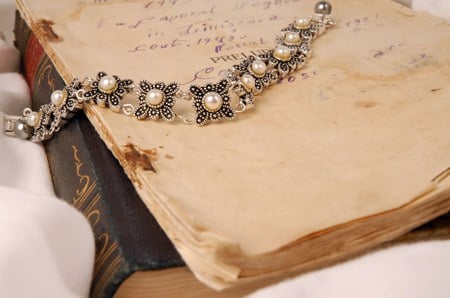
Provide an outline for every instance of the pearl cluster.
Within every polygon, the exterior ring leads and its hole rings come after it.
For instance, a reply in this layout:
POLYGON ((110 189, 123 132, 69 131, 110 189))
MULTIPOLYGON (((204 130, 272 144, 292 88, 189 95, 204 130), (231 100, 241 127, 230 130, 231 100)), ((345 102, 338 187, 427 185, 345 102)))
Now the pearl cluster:
POLYGON ((297 18, 286 28, 282 30, 283 35, 277 39, 278 45, 271 51, 269 55, 260 55, 257 57, 251 57, 239 65, 235 65, 231 73, 236 77, 244 93, 238 89, 241 104, 253 106, 253 95, 261 92, 263 87, 267 86, 278 78, 282 78, 289 73, 303 66, 306 61, 311 55, 310 44, 313 38, 321 34, 321 30, 334 24, 328 16, 331 11, 331 6, 326 2, 321 1, 315 8, 316 14, 315 18, 309 17, 297 18))

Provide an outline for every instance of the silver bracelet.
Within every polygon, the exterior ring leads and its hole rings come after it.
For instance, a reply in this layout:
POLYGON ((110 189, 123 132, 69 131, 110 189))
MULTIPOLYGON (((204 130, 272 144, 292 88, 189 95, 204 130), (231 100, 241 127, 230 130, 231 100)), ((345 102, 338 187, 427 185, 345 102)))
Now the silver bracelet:
POLYGON ((191 85, 187 91, 180 90, 179 84, 175 83, 168 84, 161 82, 151 83, 145 80, 139 82, 137 89, 131 79, 121 79, 115 75, 109 75, 102 71, 98 73, 95 79, 87 77, 83 79, 74 78, 63 90, 54 90, 50 97, 50 103, 41 106, 39 111, 33 111, 29 108, 25 108, 22 116, 12 116, 6 115, 4 119, 4 133, 9 136, 39 142, 50 139, 57 132, 81 109, 87 104, 94 104, 141 119, 157 119, 161 118, 167 121, 179 119, 188 124, 195 124, 202 126, 210 122, 215 122, 223 118, 228 119, 234 119, 235 115, 253 107, 255 95, 261 93, 263 89, 303 66, 311 56, 311 42, 336 23, 330 16, 332 8, 328 2, 322 1, 315 4, 315 14, 309 17, 297 19, 281 31, 281 35, 276 38, 276 47, 258 56, 249 56, 236 65, 227 70, 225 78, 216 83, 208 83, 203 86, 191 85), (195 113, 178 115, 173 109, 178 100, 192 100, 195 113), (137 98, 137 105, 125 104, 120 103, 126 93, 134 93, 137 98), (231 97, 237 98, 236 103, 232 108, 231 97))

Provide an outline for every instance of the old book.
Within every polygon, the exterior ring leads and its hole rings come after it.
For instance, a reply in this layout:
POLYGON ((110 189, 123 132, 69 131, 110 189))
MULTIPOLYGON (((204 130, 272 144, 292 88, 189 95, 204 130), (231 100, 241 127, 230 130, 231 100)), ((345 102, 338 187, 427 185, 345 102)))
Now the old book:
MULTIPOLYGON (((335 13, 339 25, 314 43, 314 56, 306 68, 266 91, 258 98, 257 108, 241 116, 237 121, 197 128, 175 123, 141 121, 92 106, 86 109, 87 116, 127 173, 143 201, 152 212, 196 277, 209 286, 218 289, 235 287, 309 270, 350 256, 397 237, 450 209, 448 169, 449 144, 448 87, 449 37, 448 24, 439 19, 414 13, 389 1, 359 1, 345 0, 335 3, 335 13), (130 158, 132 152, 152 163, 150 167, 130 158)), ((185 85, 213 80, 240 57, 271 47, 270 38, 293 19, 310 13, 314 2, 211 1, 206 4, 200 1, 106 1, 59 3, 31 0, 19 0, 18 4, 24 18, 34 30, 64 81, 87 75, 93 76, 100 70, 139 80, 179 82, 185 85)))

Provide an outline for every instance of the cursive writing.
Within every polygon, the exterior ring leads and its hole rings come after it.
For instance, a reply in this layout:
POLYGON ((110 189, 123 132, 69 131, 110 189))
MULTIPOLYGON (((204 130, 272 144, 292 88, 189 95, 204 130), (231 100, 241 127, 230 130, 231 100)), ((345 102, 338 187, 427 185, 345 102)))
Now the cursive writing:
POLYGON ((273 9, 273 8, 287 5, 300 3, 303 0, 255 0, 251 1, 247 0, 241 0, 236 2, 233 6, 232 11, 240 11, 244 9, 252 9, 253 11, 257 9, 266 10, 273 9))
POLYGON ((239 36, 231 35, 221 35, 223 36, 209 37, 202 37, 192 40, 188 39, 176 38, 170 40, 166 42, 141 43, 127 50, 130 53, 143 52, 162 49, 170 49, 184 47, 186 48, 194 46, 201 46, 210 45, 210 49, 216 53, 220 53, 224 50, 230 51, 228 50, 240 49, 250 47, 259 47, 267 45, 269 43, 262 37, 252 40, 248 39, 246 35, 239 36))
POLYGON ((148 1, 144 6, 144 8, 151 8, 149 9, 168 7, 175 6, 175 5, 180 2, 177 0, 159 0, 155 1, 148 1))
MULTIPOLYGON (((294 6, 302 0, 252 0, 248 1, 234 0, 225 3, 217 2, 202 2, 198 0, 149 0, 135 4, 141 8, 134 10, 134 13, 121 14, 117 13, 100 15, 95 22, 96 28, 99 34, 114 32, 123 36, 126 46, 123 50, 132 55, 156 51, 198 47, 220 56, 227 52, 246 51, 250 49, 270 48, 272 44, 263 29, 261 35, 255 35, 255 28, 260 27, 266 28, 273 23, 279 26, 279 21, 285 19, 276 10, 286 10, 285 5, 294 6), (266 11, 266 12, 248 14, 246 10, 254 12, 256 7, 266 11)), ((111 3, 107 0, 96 0, 111 3)))
POLYGON ((101 17, 97 24, 97 28, 100 29, 107 26, 124 27, 130 29, 136 29, 141 27, 147 24, 152 24, 155 22, 169 23, 170 24, 177 20, 186 20, 186 19, 199 17, 207 15, 215 15, 215 5, 211 5, 208 9, 194 10, 187 12, 178 13, 172 14, 161 15, 157 14, 150 14, 144 17, 129 20, 120 18, 116 16, 111 17, 107 18, 101 17))
MULTIPOLYGON (((210 81, 215 79, 219 77, 225 77, 227 73, 227 69, 220 68, 213 66, 209 66, 196 71, 190 79, 184 82, 180 83, 180 85, 189 85, 198 81, 210 81)), ((319 75, 318 70, 310 70, 308 71, 299 72, 291 74, 283 78, 281 78, 276 82, 277 84, 286 83, 292 83, 298 80, 306 80, 319 75)))
POLYGON ((394 44, 392 44, 382 49, 377 49, 373 55, 372 54, 373 58, 380 58, 392 52, 396 49, 404 47, 407 45, 406 43, 402 41, 402 42, 394 44))
POLYGON ((366 27, 365 24, 369 23, 373 18, 374 20, 378 19, 378 13, 377 13, 371 16, 367 16, 353 19, 346 22, 345 23, 345 27, 351 30, 356 33, 357 32, 362 31, 366 31, 366 27))
POLYGON ((236 32, 236 29, 244 25, 251 25, 261 23, 266 23, 276 21, 283 19, 279 16, 274 14, 267 17, 261 17, 240 19, 234 20, 227 19, 219 22, 212 18, 196 21, 183 26, 177 28, 180 36, 188 36, 193 35, 198 33, 202 34, 203 33, 214 32, 220 30, 225 30, 229 32, 236 32))

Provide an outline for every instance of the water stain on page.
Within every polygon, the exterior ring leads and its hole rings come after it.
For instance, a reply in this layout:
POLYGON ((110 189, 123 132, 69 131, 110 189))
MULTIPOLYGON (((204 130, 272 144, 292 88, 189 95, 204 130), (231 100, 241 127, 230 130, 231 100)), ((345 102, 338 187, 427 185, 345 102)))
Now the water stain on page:
POLYGON ((138 146, 131 143, 127 143, 124 147, 123 145, 124 150, 123 151, 124 157, 128 164, 134 169, 140 169, 144 171, 151 171, 156 173, 156 170, 152 163, 158 159, 158 155, 155 149, 143 149, 138 146))
POLYGON ((55 32, 52 27, 55 23, 51 20, 44 19, 40 19, 34 24, 33 29, 33 31, 39 34, 45 38, 48 42, 62 42, 63 38, 56 33, 55 32))
POLYGON ((355 102, 354 105, 357 108, 372 108, 378 105, 379 105, 379 103, 371 100, 360 100, 355 102))

